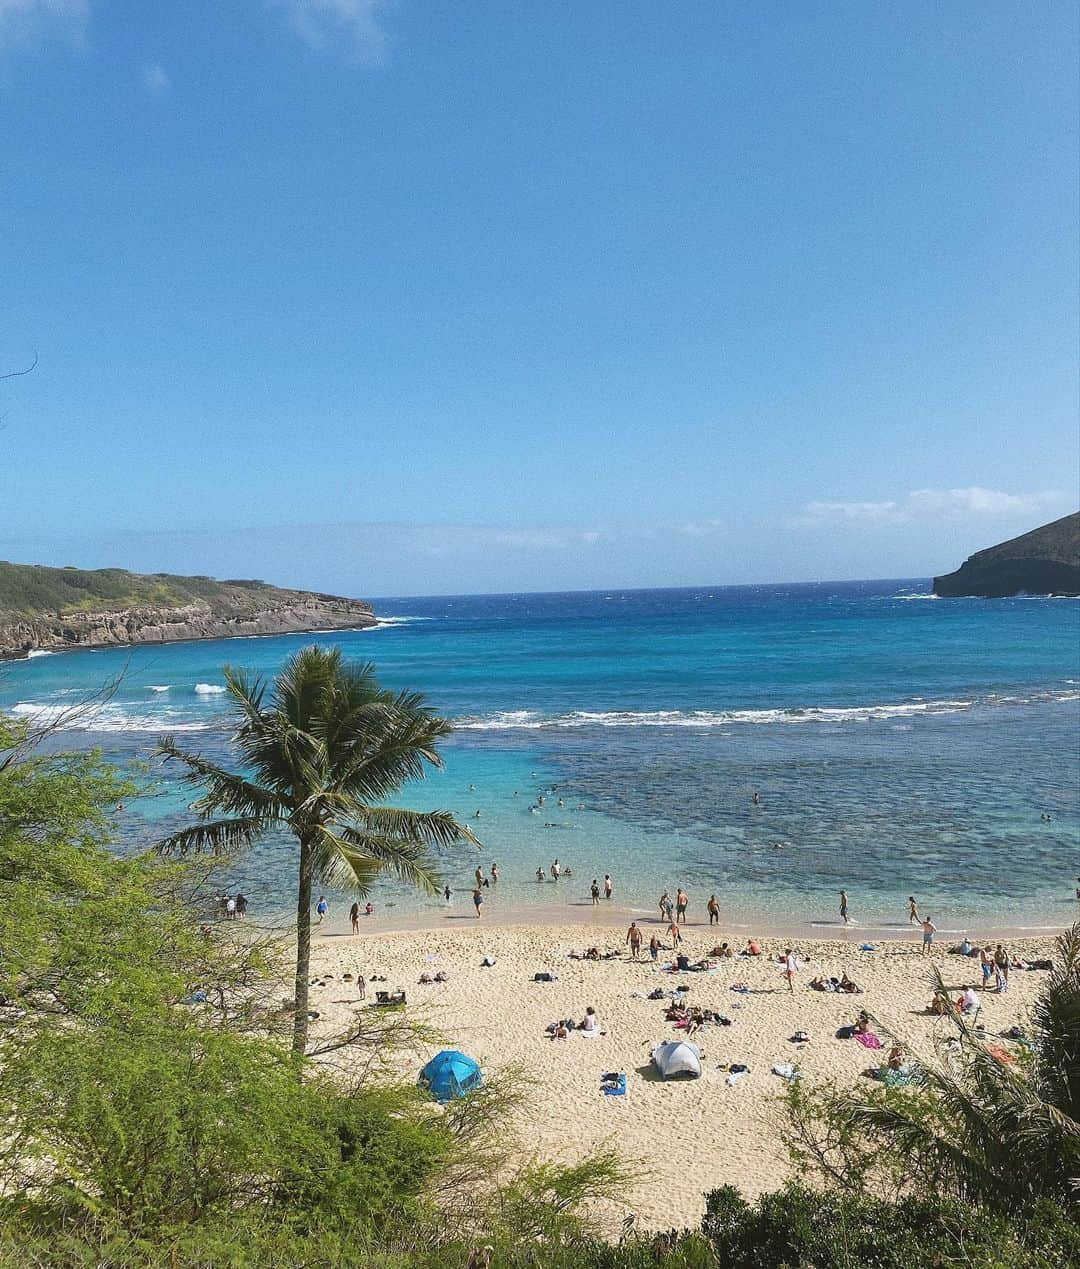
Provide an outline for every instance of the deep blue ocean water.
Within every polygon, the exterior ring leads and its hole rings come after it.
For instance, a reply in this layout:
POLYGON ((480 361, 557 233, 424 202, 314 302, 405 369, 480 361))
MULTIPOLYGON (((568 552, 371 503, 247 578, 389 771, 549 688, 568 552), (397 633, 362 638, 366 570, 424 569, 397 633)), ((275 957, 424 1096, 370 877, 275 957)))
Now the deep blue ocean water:
MULTIPOLYGON (((1072 920, 1080 861, 1080 604, 1066 599, 933 600, 926 579, 904 581, 378 600, 375 610, 389 622, 375 630, 39 656, 0 668, 0 707, 27 716, 54 716, 121 673, 118 691, 97 712, 68 720, 65 741, 100 746, 121 761, 145 756, 163 731, 219 760, 228 758, 228 721, 221 687, 223 662, 272 673, 289 652, 313 640, 340 645, 348 656, 373 661, 386 684, 420 689, 457 724, 443 770, 407 793, 411 804, 448 807, 471 821, 503 876, 488 908, 582 903, 591 877, 612 874, 620 907, 653 910, 660 889, 685 885, 699 910, 714 891, 734 928, 761 916, 779 924, 833 922, 842 885, 860 928, 904 923, 909 892, 943 929, 975 925, 989 916, 1015 926, 1053 926, 1072 920), (573 866, 573 879, 538 886, 533 873, 556 857, 573 866)), ((236 861, 232 881, 266 909, 287 906, 293 867, 288 841, 275 841, 236 861)), ((164 770, 157 794, 126 809, 125 841, 139 847, 186 818, 187 793, 164 770)), ((466 907, 476 855, 461 850, 443 860, 457 906, 466 907)), ((436 905, 387 884, 374 899, 403 913, 436 905)))

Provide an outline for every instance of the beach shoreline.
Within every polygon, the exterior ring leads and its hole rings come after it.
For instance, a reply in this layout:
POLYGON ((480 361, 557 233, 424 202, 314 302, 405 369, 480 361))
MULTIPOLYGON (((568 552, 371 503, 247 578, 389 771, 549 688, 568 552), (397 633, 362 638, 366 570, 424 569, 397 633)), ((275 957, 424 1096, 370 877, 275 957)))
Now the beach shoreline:
MULTIPOLYGON (((492 912, 493 903, 485 900, 483 917, 476 918, 467 895, 455 906, 434 914, 430 909, 414 913, 389 913, 383 906, 368 917, 361 906, 360 935, 437 934, 462 928, 513 930, 566 929, 600 932, 622 929, 622 936, 633 920, 649 935, 654 931, 662 935, 669 923, 659 917, 658 908, 623 907, 609 902, 595 908, 589 902, 561 905, 533 905, 492 912)), ((685 926, 688 934, 709 936, 710 929, 722 943, 725 939, 740 946, 750 937, 808 942, 838 942, 855 947, 869 941, 922 946, 922 927, 898 921, 892 924, 851 922, 845 926, 839 919, 787 920, 738 912, 710 927, 707 920, 689 920, 685 926)), ((946 918, 937 918, 937 944, 963 939, 1050 939, 1067 930, 1069 922, 1039 924, 1035 926, 995 923, 990 917, 980 923, 954 924, 946 918)), ((346 908, 338 902, 330 919, 312 927, 313 940, 353 937, 346 908)), ((291 929, 290 914, 281 911, 282 929, 291 929)))

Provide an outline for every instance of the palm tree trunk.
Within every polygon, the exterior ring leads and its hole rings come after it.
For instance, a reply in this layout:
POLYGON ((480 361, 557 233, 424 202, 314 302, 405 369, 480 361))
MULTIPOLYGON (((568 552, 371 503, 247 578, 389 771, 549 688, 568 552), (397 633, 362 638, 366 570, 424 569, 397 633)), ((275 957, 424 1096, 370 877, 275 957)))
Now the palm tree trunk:
POLYGON ((299 879, 297 901, 297 949, 294 998, 295 1006, 293 1042, 292 1048, 295 1056, 303 1056, 307 1048, 310 965, 310 929, 313 861, 310 843, 301 837, 300 844, 299 879))

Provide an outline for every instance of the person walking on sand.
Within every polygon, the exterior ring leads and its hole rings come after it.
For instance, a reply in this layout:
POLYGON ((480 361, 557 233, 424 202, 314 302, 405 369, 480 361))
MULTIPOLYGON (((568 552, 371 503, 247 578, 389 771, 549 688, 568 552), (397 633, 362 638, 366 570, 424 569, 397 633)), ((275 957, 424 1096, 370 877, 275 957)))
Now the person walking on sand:
POLYGON ((474 890, 472 896, 472 900, 474 904, 477 919, 481 918, 481 909, 483 902, 482 889, 478 886, 474 890))
POLYGON ((351 906, 349 914, 350 918, 351 932, 354 934, 359 934, 360 930, 359 922, 360 914, 359 904, 355 901, 351 906))
POLYGON ((688 901, 688 896, 681 886, 677 892, 676 903, 676 918, 679 923, 685 923, 686 919, 686 912, 688 901))
POLYGON ((930 954, 937 927, 933 923, 929 915, 922 920, 923 942, 923 954, 930 954))
POLYGON ((604 881, 604 896, 606 900, 611 900, 613 891, 613 884, 609 874, 605 874, 604 881))
POLYGON ((660 941, 655 933, 650 936, 649 951, 652 962, 657 962, 661 945, 660 941))
POLYGON ((600 891, 598 881, 594 878, 592 881, 590 890, 592 902, 592 906, 599 906, 599 901, 600 891))
POLYGON ((625 941, 629 944, 633 960, 637 960, 640 952, 642 940, 642 934, 640 929, 633 920, 627 932, 625 941))
POLYGON ((793 982, 797 967, 797 959, 794 955, 792 949, 789 947, 785 949, 784 958, 784 975, 787 981, 789 993, 793 995, 793 982))
POLYGON ((672 945, 673 949, 677 948, 681 940, 681 935, 678 923, 676 921, 672 921, 668 928, 668 933, 672 940, 672 945))
POLYGON ((710 926, 719 924, 719 918, 720 914, 719 907, 715 894, 712 894, 708 901, 707 908, 709 916, 709 922, 710 926))
POLYGON ((845 889, 841 889, 840 894, 840 915, 845 925, 849 924, 848 915, 848 897, 845 889))
POLYGON ((991 946, 987 943, 980 951, 980 964, 982 979, 982 986, 984 991, 988 990, 990 978, 993 972, 994 964, 994 959, 991 946))
POLYGON ((914 896, 909 896, 908 900, 909 906, 909 924, 918 924, 922 922, 918 912, 916 900, 914 896))
POLYGON ((358 973, 356 979, 356 984, 358 991, 358 995, 361 1000, 366 999, 366 984, 365 979, 362 975, 358 973))
POLYGON ((328 904, 325 896, 320 895, 316 908, 318 919, 317 923, 321 925, 325 917, 328 913, 328 904))

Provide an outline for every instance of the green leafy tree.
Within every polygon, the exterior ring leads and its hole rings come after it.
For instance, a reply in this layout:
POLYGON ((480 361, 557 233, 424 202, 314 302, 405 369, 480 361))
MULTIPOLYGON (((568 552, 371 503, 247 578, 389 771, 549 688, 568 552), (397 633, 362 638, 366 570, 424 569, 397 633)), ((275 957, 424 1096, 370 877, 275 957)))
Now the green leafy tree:
POLYGON ((470 830, 445 811, 420 812, 379 805, 408 782, 423 777, 427 766, 441 766, 437 744, 451 729, 416 692, 391 692, 378 684, 372 665, 345 665, 338 650, 311 646, 296 653, 277 675, 271 690, 263 679, 226 667, 225 680, 239 719, 233 739, 246 773, 231 771, 177 747, 170 737, 160 742, 160 753, 185 765, 187 779, 205 790, 195 805, 200 821, 161 842, 161 851, 226 850, 253 843, 272 830, 286 828, 298 843, 297 940, 293 1050, 301 1055, 307 1048, 311 902, 314 881, 366 894, 377 876, 387 872, 430 892, 438 885, 430 849, 464 841, 479 845, 470 830))

